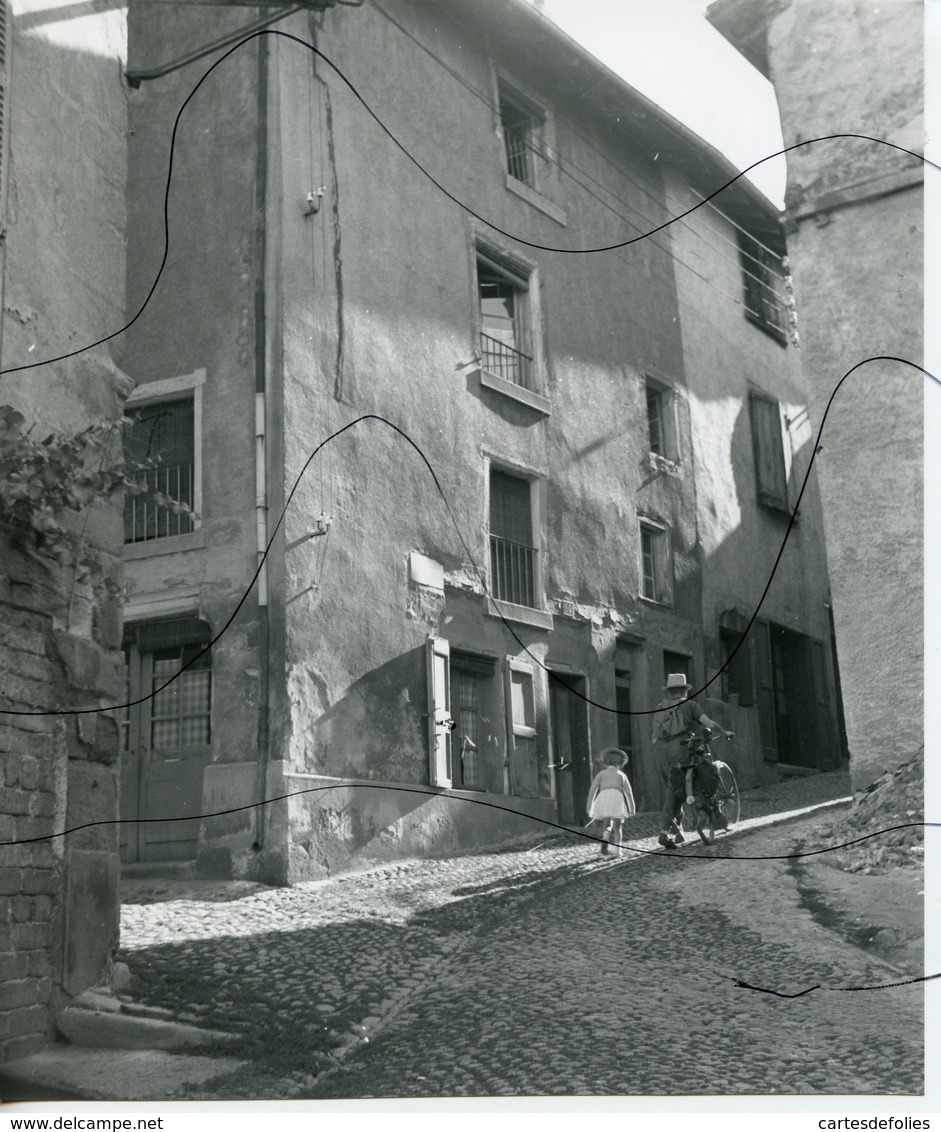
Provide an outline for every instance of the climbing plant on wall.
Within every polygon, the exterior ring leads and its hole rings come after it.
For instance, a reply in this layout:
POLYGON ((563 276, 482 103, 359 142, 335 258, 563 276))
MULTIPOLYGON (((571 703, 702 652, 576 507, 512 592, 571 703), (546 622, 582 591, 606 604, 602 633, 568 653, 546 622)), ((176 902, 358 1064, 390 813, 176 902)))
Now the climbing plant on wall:
POLYGON ((114 589, 114 582, 106 578, 99 552, 85 540, 85 531, 89 510, 96 502, 112 500, 123 494, 144 496, 148 502, 178 514, 193 514, 190 507, 148 486, 146 473, 158 465, 159 456, 134 461, 125 451, 124 434, 133 419, 96 423, 76 432, 56 430, 39 439, 21 412, 8 405, 0 405, 0 525, 13 546, 62 567, 75 567, 75 581, 97 588, 114 589))

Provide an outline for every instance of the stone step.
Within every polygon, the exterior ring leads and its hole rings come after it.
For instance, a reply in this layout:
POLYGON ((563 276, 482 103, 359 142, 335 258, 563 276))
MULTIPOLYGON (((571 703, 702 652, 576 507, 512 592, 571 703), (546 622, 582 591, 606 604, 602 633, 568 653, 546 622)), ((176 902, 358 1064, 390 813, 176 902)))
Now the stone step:
POLYGON ((200 1048, 231 1043, 236 1037, 227 1033, 200 1028, 178 1020, 167 1010, 135 1004, 123 1004, 107 995, 87 992, 61 1013, 56 1024, 60 1032, 71 1044, 97 1048, 124 1049, 152 1049, 171 1050, 200 1048))

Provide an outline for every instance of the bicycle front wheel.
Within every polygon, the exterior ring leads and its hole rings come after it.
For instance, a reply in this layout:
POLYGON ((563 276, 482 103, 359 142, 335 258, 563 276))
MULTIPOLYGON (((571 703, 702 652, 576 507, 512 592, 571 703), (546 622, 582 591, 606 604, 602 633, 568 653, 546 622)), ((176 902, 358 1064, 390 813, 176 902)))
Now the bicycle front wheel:
POLYGON ((740 821, 740 800, 739 791, 735 777, 730 767, 723 762, 716 760, 714 766, 719 776, 719 785, 714 796, 716 806, 728 823, 729 829, 740 821))

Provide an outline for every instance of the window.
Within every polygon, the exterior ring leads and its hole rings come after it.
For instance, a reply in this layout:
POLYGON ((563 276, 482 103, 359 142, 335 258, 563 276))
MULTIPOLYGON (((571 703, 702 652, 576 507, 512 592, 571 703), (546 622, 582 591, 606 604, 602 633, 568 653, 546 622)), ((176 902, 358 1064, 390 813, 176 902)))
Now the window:
POLYGON ((788 489, 780 405, 777 401, 752 390, 750 397, 750 411, 758 500, 765 506, 788 511, 788 489))
POLYGON ((481 364, 485 370, 517 386, 530 390, 534 388, 534 361, 529 344, 530 336, 530 312, 528 279, 523 271, 515 270, 494 257, 478 252, 477 261, 481 364))
POLYGON ((187 536, 186 545, 194 544, 200 523, 202 447, 201 443, 202 391, 207 371, 198 370, 190 374, 142 383, 128 397, 125 408, 131 424, 125 436, 126 455, 131 459, 140 461, 156 457, 156 466, 137 477, 144 490, 138 495, 125 494, 125 542, 132 558, 148 553, 146 543, 175 536, 187 536), (152 495, 158 492, 187 505, 195 514, 178 514, 153 504, 152 495), (131 552, 132 544, 140 544, 131 552))
POLYGON ((648 377, 645 384, 649 449, 651 453, 664 459, 675 461, 677 457, 677 448, 673 401, 673 391, 669 386, 648 377))
POLYGON ((664 686, 671 673, 684 673, 687 681, 695 690, 695 680, 692 655, 664 650, 663 655, 663 666, 664 686))
POLYGON ((532 485, 529 480, 492 468, 489 481, 490 525, 491 591, 495 599, 536 609, 536 550, 533 537, 532 485))
POLYGON ((673 567, 669 533, 666 529, 647 521, 642 521, 640 526, 641 542, 641 593, 643 597, 660 604, 671 605, 673 600, 673 567))
POLYGON ((785 299, 785 276, 781 258, 752 236, 739 231, 739 252, 743 275, 745 316, 782 344, 786 344, 788 327, 787 306, 785 299))
POLYGON ((535 187, 535 172, 534 157, 540 150, 540 134, 545 114, 526 98, 501 82, 499 88, 500 120, 504 141, 507 171, 512 178, 530 187, 535 187))

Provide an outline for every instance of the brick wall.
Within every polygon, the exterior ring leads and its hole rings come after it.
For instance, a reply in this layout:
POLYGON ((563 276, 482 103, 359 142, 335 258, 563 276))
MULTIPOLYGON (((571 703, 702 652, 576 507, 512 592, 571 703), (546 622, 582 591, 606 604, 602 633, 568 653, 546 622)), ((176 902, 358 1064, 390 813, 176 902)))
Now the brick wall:
MULTIPOLYGON (((61 914, 62 846, 50 841, 0 848, 0 1061, 27 1054, 42 1045, 50 1034, 53 973, 57 966, 55 920, 61 914)), ((0 717, 0 842, 47 836, 55 830, 66 767, 62 752, 62 723, 55 717, 21 717, 6 715, 0 717)), ((58 667, 50 656, 51 617, 28 607, 34 598, 31 586, 0 580, 0 690, 3 708, 33 711, 55 702, 59 680, 58 667)))
MULTIPOLYGON (((114 718, 95 715, 72 717, 51 714, 47 716, 0 715, 0 843, 27 840, 26 844, 0 845, 0 1062, 26 1056, 52 1039, 57 1014, 73 996, 108 979, 118 931, 118 863, 116 827, 110 823, 64 838, 50 836, 68 827, 96 821, 108 823, 117 817, 117 739, 114 718)), ((0 706, 8 710, 55 711, 74 706, 100 706, 116 702, 120 695, 119 669, 110 620, 99 617, 81 619, 92 640, 60 629, 61 593, 43 577, 42 568, 20 560, 0 538, 0 560, 10 572, 0 575, 0 706)))

